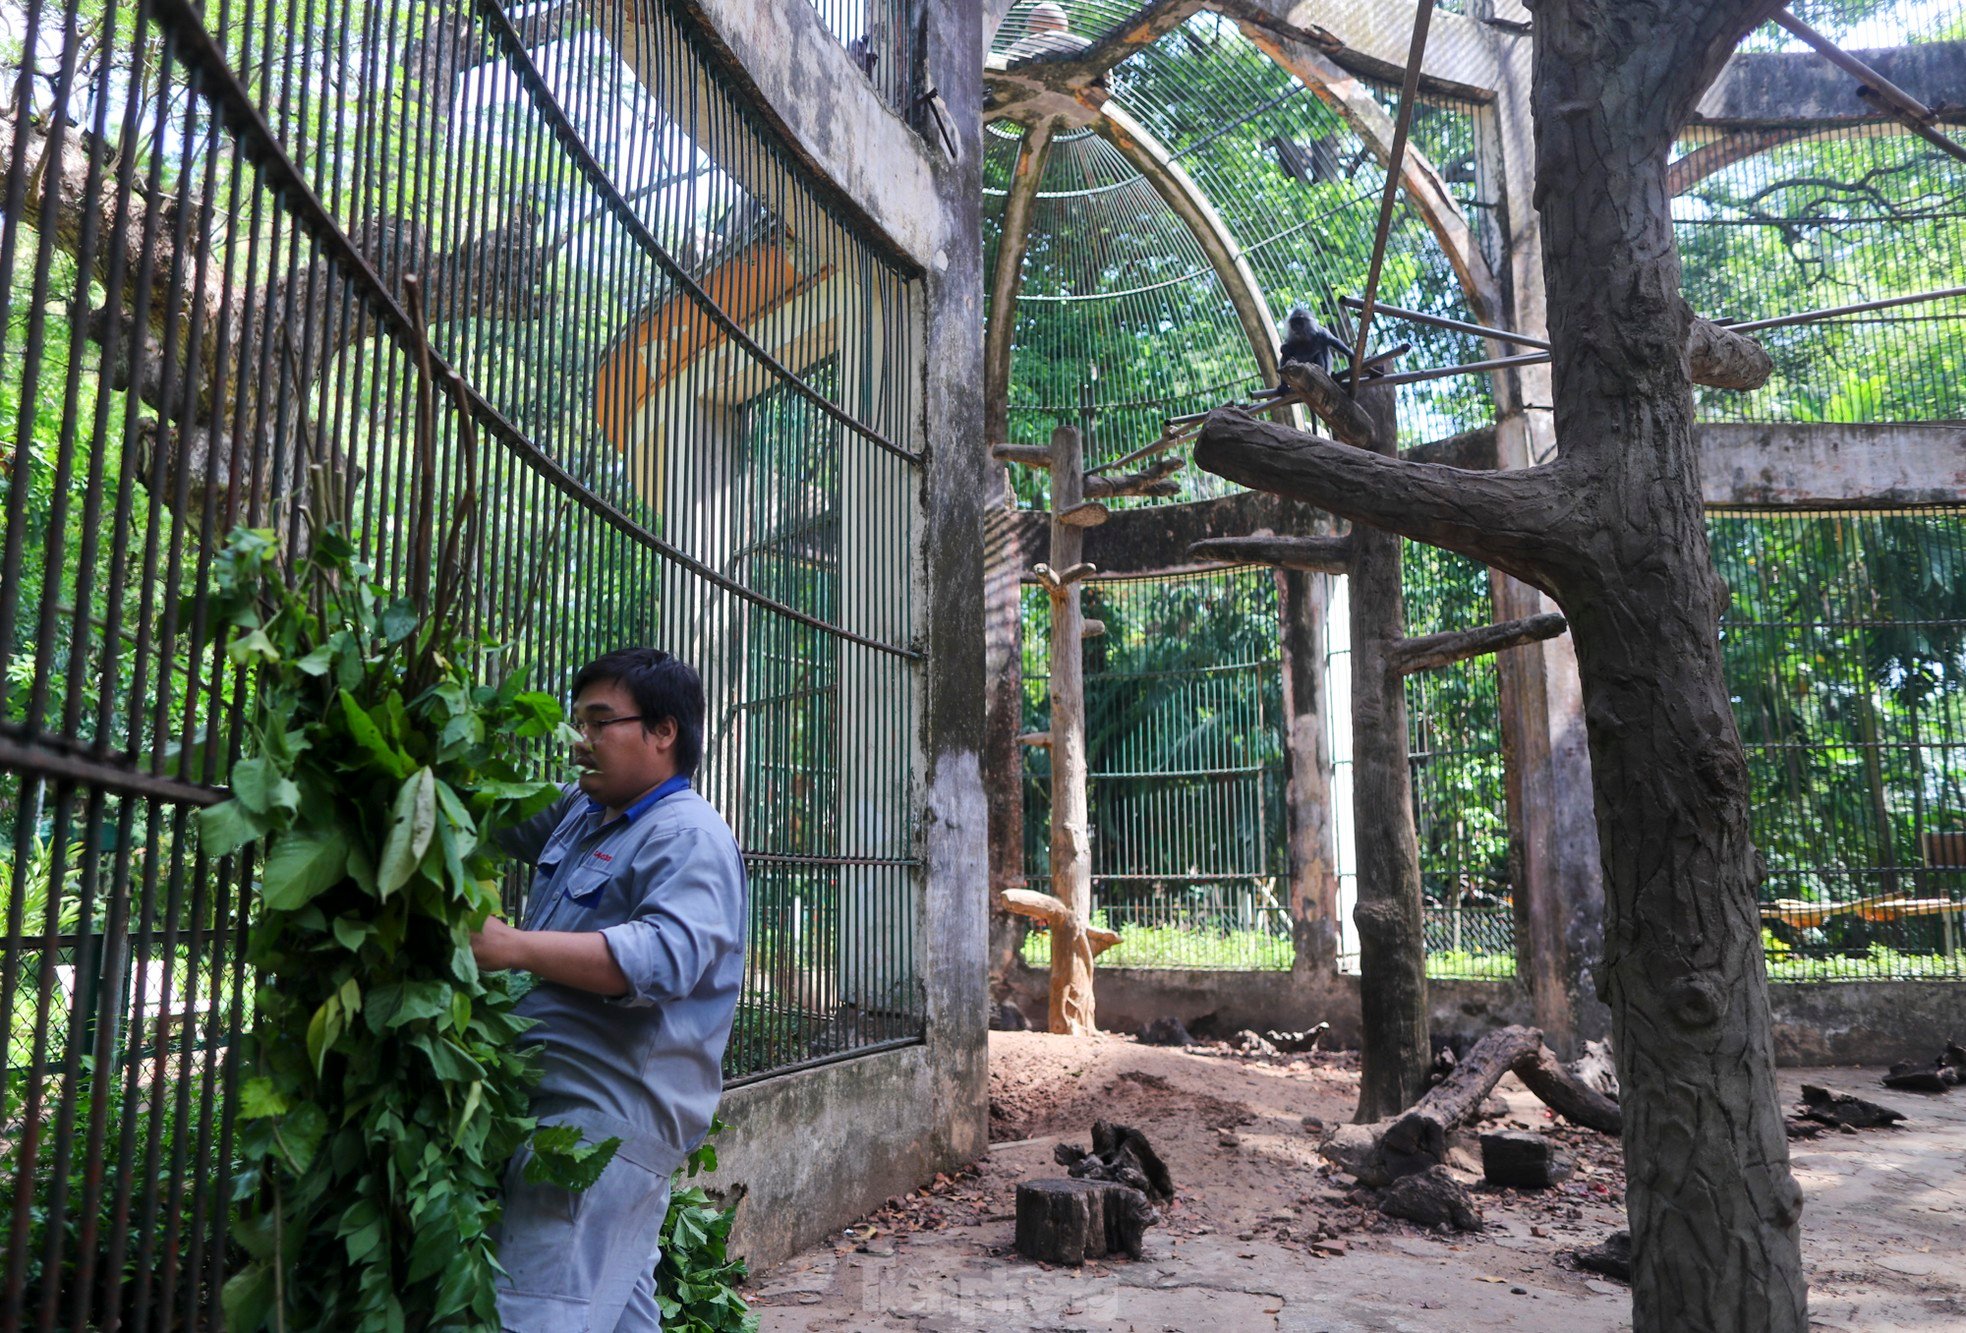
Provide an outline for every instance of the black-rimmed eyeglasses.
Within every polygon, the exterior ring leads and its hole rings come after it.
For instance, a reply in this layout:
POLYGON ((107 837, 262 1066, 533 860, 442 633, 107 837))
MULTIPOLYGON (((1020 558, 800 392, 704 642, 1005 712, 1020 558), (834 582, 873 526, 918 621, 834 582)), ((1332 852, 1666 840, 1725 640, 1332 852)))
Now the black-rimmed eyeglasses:
POLYGON ((572 723, 573 728, 590 742, 600 733, 607 728, 618 724, 630 722, 639 722, 643 720, 640 715, 627 715, 608 718, 577 720, 572 723))

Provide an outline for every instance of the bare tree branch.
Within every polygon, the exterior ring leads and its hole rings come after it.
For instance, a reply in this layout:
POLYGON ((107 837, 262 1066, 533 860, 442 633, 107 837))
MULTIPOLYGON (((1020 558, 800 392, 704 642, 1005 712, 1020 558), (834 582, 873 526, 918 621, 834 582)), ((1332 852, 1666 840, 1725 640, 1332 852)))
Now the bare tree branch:
POLYGON ((1331 429, 1335 438, 1356 448, 1368 449, 1372 438, 1372 425, 1369 417, 1329 374, 1311 365, 1291 361, 1280 367, 1279 376, 1282 382, 1300 394, 1313 413, 1331 429))
POLYGON ((1389 649, 1387 666, 1397 675, 1404 676, 1435 669, 1528 643, 1556 637, 1567 630, 1567 620, 1561 613, 1545 613, 1467 630, 1448 632, 1405 640, 1389 649))
POLYGON ((1582 543, 1577 525, 1580 503, 1568 492, 1565 460, 1508 472, 1477 472, 1394 459, 1224 410, 1212 415, 1201 431, 1195 452, 1197 466, 1241 484, 1317 505, 1332 513, 1471 556, 1553 594, 1555 578, 1582 543))
MULTIPOLYGON (((1009 889, 1000 894, 1003 905, 1010 912, 1040 921, 1053 928, 1070 919, 1070 909, 1056 896, 1035 890, 1009 889)), ((1087 925, 1082 928, 1090 942, 1095 957, 1118 944, 1121 938, 1118 932, 1098 926, 1087 925)))

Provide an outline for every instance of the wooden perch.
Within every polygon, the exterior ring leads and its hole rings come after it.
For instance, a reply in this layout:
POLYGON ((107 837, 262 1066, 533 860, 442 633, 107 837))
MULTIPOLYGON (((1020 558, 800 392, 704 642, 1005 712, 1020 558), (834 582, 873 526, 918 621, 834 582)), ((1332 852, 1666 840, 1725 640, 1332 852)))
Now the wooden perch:
POLYGON ((1102 637, 1107 633, 1106 623, 1101 619, 1088 617, 1084 618, 1081 639, 1090 639, 1102 637))
POLYGON ((1372 429, 1369 417, 1352 397, 1326 372, 1308 364, 1292 362, 1280 368, 1280 379, 1299 393, 1312 410, 1332 431, 1334 438, 1345 444, 1364 449, 1371 447, 1372 429))
POLYGON ((1403 640, 1389 649, 1387 666, 1395 675, 1404 676, 1435 669, 1516 646, 1555 637, 1565 632, 1568 623, 1562 614, 1552 612, 1462 631, 1456 631, 1403 640))
MULTIPOLYGON (((1042 922, 1054 930, 1071 917, 1070 909, 1053 895, 1034 890, 1010 889, 1002 892, 1001 899, 1006 910, 1042 922)), ((1090 943, 1094 957, 1119 943, 1121 937, 1117 931, 1085 924, 1082 928, 1090 943)))
POLYGON ((1052 461, 1049 446, 1041 446, 1000 443, 992 446, 990 455, 998 461, 1049 470, 1052 461))
POLYGON ((1085 470, 1084 475, 1088 478, 1117 470, 1164 451, 1188 440, 1195 434, 1200 422, 1208 414, 1204 413, 1191 418, 1183 418, 1190 424, 1174 426, 1172 421, 1164 424, 1164 434, 1154 442, 1119 458, 1085 470))
POLYGON ((1145 469, 1133 473, 1085 475, 1083 484, 1084 494, 1090 499, 1098 499, 1148 495, 1173 495, 1179 492, 1179 483, 1170 479, 1173 474, 1186 466, 1185 458, 1175 457, 1158 460, 1145 469))
POLYGON ((1352 553, 1352 540, 1347 537, 1231 537, 1206 539, 1189 545, 1190 557, 1234 564, 1265 564, 1293 570, 1338 574, 1348 572, 1352 553))
POLYGON ((1110 512, 1105 506, 1094 501, 1086 500, 1057 512, 1055 518, 1057 522, 1082 529, 1103 525, 1110 516, 1110 512))
POLYGON ((1575 1079, 1548 1050, 1539 1029, 1512 1025, 1486 1034, 1446 1078, 1405 1113, 1370 1124, 1341 1126, 1327 1135, 1319 1150, 1326 1159, 1369 1186, 1384 1186, 1403 1176, 1424 1171, 1445 1161, 1448 1133, 1473 1117, 1504 1074, 1512 1072, 1553 1111, 1580 1125, 1613 1135, 1622 1133, 1622 1113, 1617 1104, 1575 1079))
POLYGON ((1033 572, 1039 582, 1052 592, 1061 592, 1067 587, 1097 572, 1096 566, 1089 562, 1079 562, 1060 572, 1053 570, 1049 564, 1039 563, 1033 567, 1033 572))
MULTIPOLYGON (((1318 506, 1336 515, 1471 556, 1546 591, 1553 591, 1561 574, 1575 571, 1583 536, 1579 509, 1562 461, 1509 471, 1465 471, 1433 464, 1408 462, 1224 410, 1210 417, 1197 442, 1194 457, 1199 467, 1243 485, 1318 506)), ((1292 372, 1321 379, 1324 402, 1345 424, 1325 418, 1337 436, 1366 425, 1363 412, 1322 372, 1307 366, 1292 366, 1292 372)))
POLYGON ((1053 743, 1049 731, 1038 731, 1020 734, 1017 739, 1019 745, 1039 747, 1048 747, 1053 743))
POLYGON ((1695 318, 1689 333, 1688 352, 1693 383, 1704 386, 1738 390, 1751 390, 1761 387, 1772 374, 1773 364, 1769 353, 1751 338, 1704 319, 1695 318))

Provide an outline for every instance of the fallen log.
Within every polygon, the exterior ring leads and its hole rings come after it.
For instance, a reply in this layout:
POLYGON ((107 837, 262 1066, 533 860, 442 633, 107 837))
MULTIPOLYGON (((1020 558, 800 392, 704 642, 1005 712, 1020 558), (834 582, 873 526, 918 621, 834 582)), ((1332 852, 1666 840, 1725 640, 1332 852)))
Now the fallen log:
POLYGON ((1329 1132, 1319 1149, 1324 1158, 1369 1186, 1382 1186, 1445 1161, 1448 1132, 1475 1118, 1502 1075, 1512 1072, 1545 1104, 1574 1123, 1615 1136, 1623 1131, 1619 1105, 1579 1082, 1544 1045, 1540 1029, 1512 1026, 1487 1033, 1439 1084, 1401 1115, 1371 1123, 1340 1126, 1329 1132))
POLYGON ((1834 1126, 1847 1126, 1858 1129, 1889 1126, 1907 1118, 1902 1112, 1849 1094, 1806 1083, 1802 1088, 1802 1101, 1797 1113, 1803 1118, 1834 1126))

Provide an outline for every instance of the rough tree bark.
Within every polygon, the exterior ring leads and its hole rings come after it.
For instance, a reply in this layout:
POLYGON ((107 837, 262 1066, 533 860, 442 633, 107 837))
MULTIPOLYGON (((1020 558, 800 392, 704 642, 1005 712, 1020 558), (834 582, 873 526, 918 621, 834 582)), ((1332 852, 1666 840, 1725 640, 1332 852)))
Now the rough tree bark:
MULTIPOLYGON (((1367 817, 1354 819, 1357 896, 1352 914, 1360 949, 1361 1077, 1355 1121, 1370 1122, 1412 1105, 1426 1090, 1432 1059, 1426 978, 1422 887, 1412 801, 1409 728, 1403 681, 1392 669, 1392 655, 1405 637, 1401 536, 1381 529, 1361 525, 1351 532, 1350 596, 1354 810, 1367 817)), ((1388 458, 1397 455, 1396 399, 1391 389, 1362 393, 1360 403, 1371 422, 1371 434, 1360 446, 1388 458)))
POLYGON ((1666 153, 1697 98, 1745 33, 1779 7, 1764 0, 1724 0, 1698 7, 1644 0, 1545 0, 1534 7, 1537 195, 1546 264, 1559 456, 1551 465, 1505 474, 1474 474, 1381 458, 1224 413, 1202 431, 1196 461, 1223 475, 1474 556, 1549 592, 1570 618, 1582 678, 1606 887, 1605 983, 1619 1063, 1634 1269, 1636 1330, 1803 1330, 1808 1324, 1799 1246, 1800 1192, 1791 1175, 1778 1097, 1756 901, 1762 866, 1749 838, 1747 772, 1723 676, 1716 629, 1723 589, 1710 564, 1693 440, 1691 316, 1682 295, 1666 186, 1666 153))

